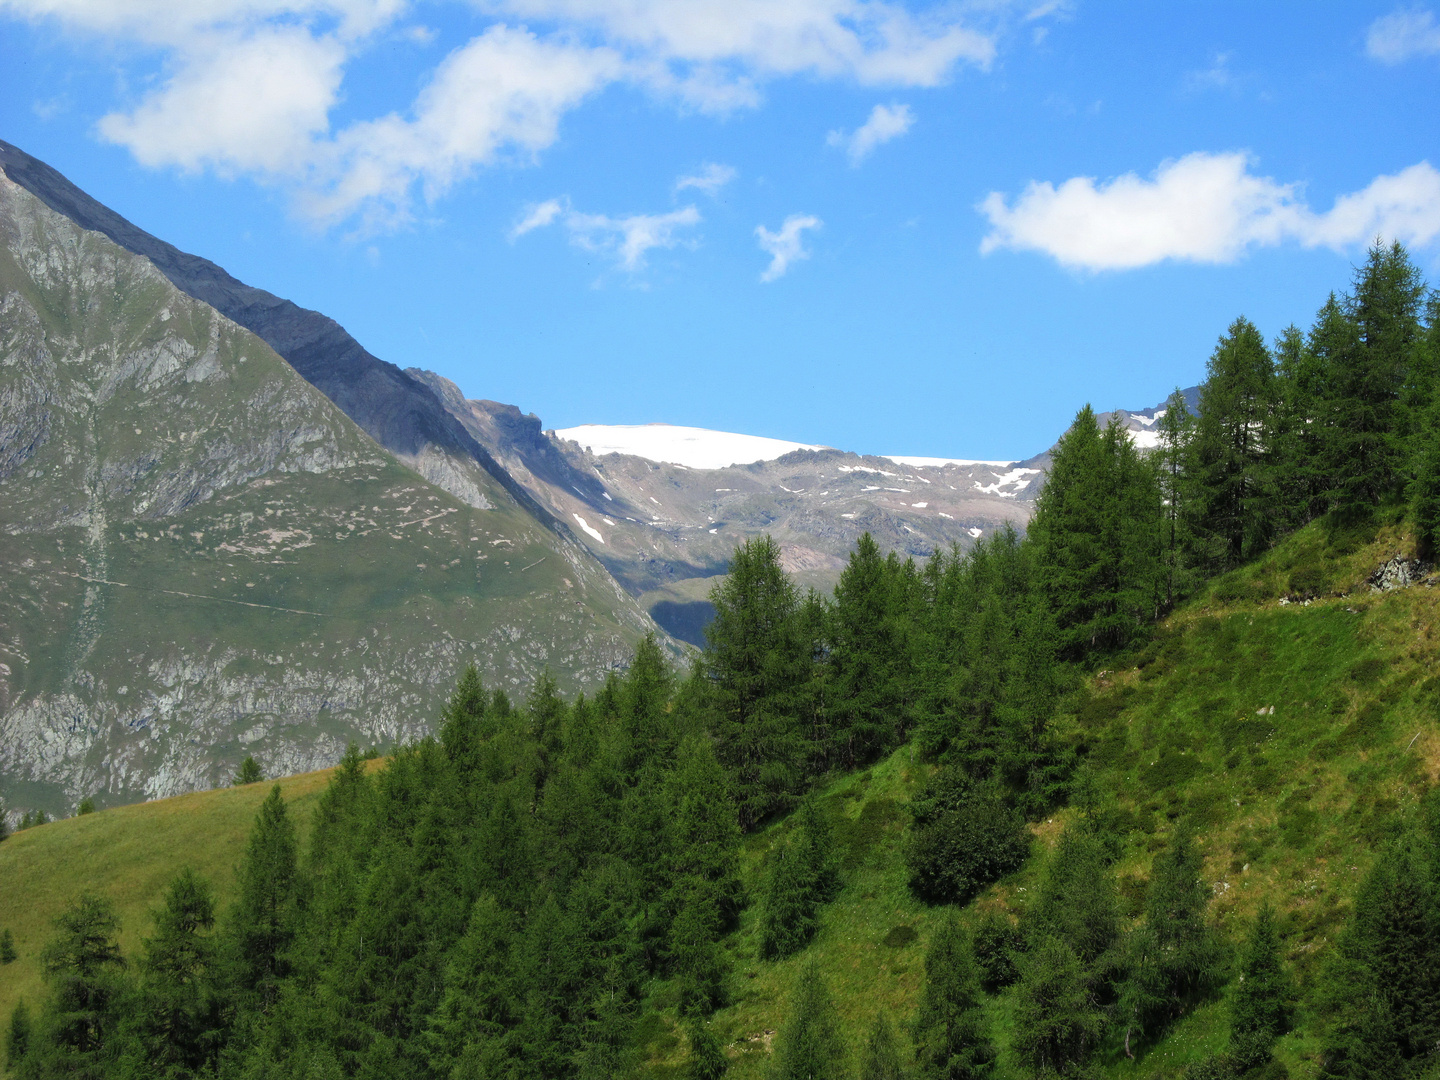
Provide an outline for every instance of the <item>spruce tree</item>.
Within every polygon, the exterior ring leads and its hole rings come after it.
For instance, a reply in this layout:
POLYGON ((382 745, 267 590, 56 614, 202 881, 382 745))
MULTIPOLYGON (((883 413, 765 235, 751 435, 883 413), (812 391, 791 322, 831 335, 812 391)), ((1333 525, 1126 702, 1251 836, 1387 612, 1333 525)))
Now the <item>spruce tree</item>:
POLYGON ((685 1029, 689 1045, 689 1053, 683 1074, 686 1080, 719 1080, 728 1070, 729 1065, 720 1039, 703 1019, 695 1018, 686 1025, 685 1029))
POLYGON ((802 967, 791 1001, 790 1013, 778 1033, 776 1050, 769 1072, 770 1080, 839 1080, 844 1074, 845 1049, 840 1032, 838 1015, 829 992, 814 963, 802 967))
POLYGON ((717 754, 733 775, 741 826, 748 831, 775 811, 787 807, 804 781, 814 750, 810 734, 801 723, 799 693, 810 677, 811 654, 799 621, 799 597, 780 565, 780 549, 769 536, 749 540, 734 552, 728 575, 712 590, 710 598, 717 612, 706 630, 705 666, 717 715, 717 754))
POLYGON ((1107 863, 1105 850, 1098 838, 1072 825, 1064 831, 1048 861, 1037 895, 1025 911, 1025 923, 1029 936, 1036 942, 1052 936, 1065 942, 1088 970, 1099 963, 1118 944, 1120 937, 1120 915, 1114 877, 1107 863))
POLYGON ((259 782, 264 779, 263 773, 252 755, 247 755, 241 764, 233 781, 233 786, 243 786, 259 782))
POLYGON ((885 1012, 881 1011, 877 1015, 862 1051, 859 1072, 859 1080, 905 1080, 906 1074, 902 1050, 894 1028, 885 1012))
POLYGON ((995 1067, 996 1051, 984 1011, 979 972, 968 936, 951 910, 937 930, 925 957, 925 982, 913 1029, 919 1077, 923 1080, 977 1080, 991 1075, 995 1067))
POLYGON ((238 897, 230 918, 230 963, 235 986, 244 995, 255 998, 260 1011, 268 1011, 278 997, 279 985, 291 966, 289 952, 296 930, 296 870, 297 846, 294 827, 277 783, 259 810, 239 872, 238 897))
POLYGON ((1083 1063, 1092 1051, 1104 1029, 1104 1018, 1096 1008, 1090 993, 1082 964, 1071 948, 1059 938, 1047 937, 1036 944, 1022 963, 1022 977, 1017 987, 1012 1042, 1013 1048, 1038 1076, 1064 1075, 1083 1063))
POLYGON ((40 954, 51 995, 42 1018, 43 1045, 32 1039, 31 1053, 39 1053, 43 1071, 61 1075, 103 1075, 118 1051, 115 1035, 125 991, 122 975, 125 964, 118 943, 119 923, 111 901, 86 892, 55 919, 56 935, 40 954))
POLYGON ((1240 971, 1240 979, 1230 1002, 1231 1035, 1230 1054, 1242 1070, 1262 1064, 1269 1059, 1273 1043, 1288 1031, 1296 990, 1294 982, 1283 964, 1273 911, 1267 902, 1256 917, 1244 950, 1240 971))
POLYGON ((7 1031, 5 1059, 6 1069, 17 1074, 19 1066, 30 1050, 33 1036, 33 1027, 28 1007, 23 998, 18 1001, 12 1011, 7 1031))
POLYGON ((1154 861, 1146 900, 1144 925, 1131 937, 1128 979, 1122 995, 1121 1008, 1125 1023, 1152 1037, 1220 984, 1224 949, 1212 926, 1206 920, 1211 891, 1201 878, 1202 858, 1190 830, 1183 822, 1177 826, 1166 849, 1154 861))
POLYGON ((485 1063, 492 1069, 506 1054, 505 1037, 516 1021, 516 996, 523 988, 515 984, 511 953, 513 937, 512 920, 491 893, 483 893, 475 903, 464 935, 451 952, 444 973, 444 989, 438 1006, 429 1018, 423 1039, 425 1056, 434 1075, 447 1076, 463 1058, 473 1067, 485 1063))
POLYGON ((1272 537, 1275 503, 1270 465, 1278 391, 1272 357, 1262 335, 1253 323, 1243 317, 1236 319, 1220 339, 1209 362, 1187 466, 1194 479, 1196 496, 1191 518, 1204 568, 1213 573, 1235 566, 1264 549, 1272 537))

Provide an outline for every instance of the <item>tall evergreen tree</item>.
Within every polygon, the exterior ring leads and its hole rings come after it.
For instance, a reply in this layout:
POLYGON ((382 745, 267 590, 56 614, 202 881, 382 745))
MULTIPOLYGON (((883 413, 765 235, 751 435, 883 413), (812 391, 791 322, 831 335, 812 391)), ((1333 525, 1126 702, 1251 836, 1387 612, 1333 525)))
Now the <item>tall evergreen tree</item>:
POLYGON ((751 829, 770 814, 789 805, 804 780, 814 749, 800 720, 797 695, 810 676, 810 650, 798 623, 799 601, 795 588, 780 566, 780 549, 769 536, 749 540, 735 551, 727 576, 710 593, 717 613, 706 631, 705 665, 718 715, 717 754, 735 778, 736 797, 742 828, 751 829))
POLYGON ((1022 977, 1017 987, 1012 1047, 1039 1077, 1067 1075, 1090 1055, 1104 1029, 1104 1018, 1093 1003, 1081 961, 1065 942, 1055 937, 1048 937, 1038 942, 1022 962, 1022 977))
POLYGON ((858 1080, 905 1080, 906 1074, 904 1059, 896 1033, 886 1013, 882 1011, 877 1014, 862 1052, 858 1080))
POLYGON ((111 1067, 119 1048, 116 1035, 125 988, 121 977, 125 964, 118 944, 119 922, 111 902, 92 893, 83 894, 55 920, 56 934, 42 952, 43 969, 51 992, 37 1037, 33 1036, 24 1065, 41 1076, 105 1077, 111 1067))
POLYGON ((906 613, 896 611, 896 583, 869 532, 861 536, 834 590, 834 600, 829 619, 829 670, 832 682, 832 759, 852 768, 894 744, 902 730, 900 666, 905 650, 900 623, 906 613))
POLYGON ((16 1004, 12 1011, 6 1035, 5 1063, 6 1069, 17 1073, 22 1062, 30 1052, 33 1035, 33 1026, 28 1006, 22 997, 16 1004))
POLYGON ((1146 901, 1144 925, 1132 935, 1128 980, 1122 996, 1121 1009, 1126 1023, 1151 1036, 1219 985, 1223 958, 1222 944, 1206 918, 1211 891, 1201 877, 1202 858, 1189 827, 1181 823, 1172 834, 1169 845, 1154 861, 1146 901))
POLYGON ((1395 491, 1401 479, 1404 461, 1402 397, 1422 338, 1421 311, 1427 292, 1418 270, 1398 241, 1387 247, 1377 242, 1367 253, 1366 263, 1357 270, 1353 291, 1344 304, 1344 315, 1353 328, 1353 338, 1337 351, 1330 372, 1325 431, 1327 462, 1334 505, 1345 514, 1364 512, 1395 491))
POLYGON ((1188 466, 1196 484, 1192 523, 1203 567, 1213 573, 1236 565, 1263 550, 1272 537, 1275 502, 1269 465, 1278 395, 1273 359, 1256 325, 1242 317, 1235 320, 1217 345, 1208 364, 1188 466))
POLYGON ((944 919, 932 940, 925 959, 925 983, 913 1027, 919 1078, 923 1080, 978 1080, 993 1074, 997 1054, 985 1015, 979 973, 970 941, 952 910, 944 919))
POLYGON ((1232 1057, 1243 1070, 1262 1064, 1269 1059, 1273 1043, 1288 1031, 1296 990, 1293 979, 1284 967, 1273 910, 1267 903, 1257 915, 1245 947, 1240 970, 1240 979, 1230 1002, 1231 1033, 1230 1050, 1232 1057))
POLYGON ((243 995, 254 997, 261 1012, 268 1011, 278 996, 280 983, 290 969, 290 949, 297 929, 296 882, 297 846, 294 826, 277 783, 258 812, 239 873, 238 897, 230 918, 230 963, 236 988, 243 995))
POLYGON ((213 1064, 222 1043, 222 1003, 211 980, 216 950, 211 934, 215 923, 215 903, 208 883, 185 867, 167 889, 163 907, 153 912, 154 932, 144 943, 138 991, 127 1007, 120 1075, 140 1078, 160 1076, 174 1078, 198 1076, 213 1064))
POLYGON ((441 716, 439 737, 447 755, 465 784, 472 781, 481 768, 482 747, 489 734, 486 714, 489 702, 477 667, 472 661, 464 669, 441 716))
POLYGON ((803 965, 791 999, 789 1016, 781 1026, 769 1074, 771 1080, 839 1080, 844 1074, 845 1047, 840 1034, 838 1016, 831 996, 815 964, 803 965))

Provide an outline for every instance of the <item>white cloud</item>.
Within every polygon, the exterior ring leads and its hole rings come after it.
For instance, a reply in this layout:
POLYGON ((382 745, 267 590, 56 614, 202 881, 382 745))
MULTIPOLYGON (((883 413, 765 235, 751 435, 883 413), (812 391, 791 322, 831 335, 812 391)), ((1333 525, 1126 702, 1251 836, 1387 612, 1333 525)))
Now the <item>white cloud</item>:
POLYGON ((1417 7, 1399 9, 1378 19, 1369 27, 1366 42, 1366 52, 1372 58, 1388 64, 1397 64, 1414 57, 1440 54, 1440 28, 1432 11, 1417 7))
POLYGON ((565 204, 559 199, 551 199, 544 202, 532 205, 512 229, 509 235, 512 242, 530 231, 550 225, 565 211, 565 204))
POLYGON ((173 165, 190 172, 209 166, 222 173, 251 172, 267 175, 303 174, 317 139, 328 132, 328 115, 337 100, 345 51, 335 39, 317 38, 299 27, 263 29, 243 39, 217 38, 190 52, 167 84, 147 95, 131 113, 108 113, 97 124, 102 138, 127 147, 141 163, 152 167, 173 165))
POLYGON ((568 200, 552 199, 528 208, 521 220, 510 232, 512 240, 533 230, 559 222, 569 232, 572 243, 587 250, 613 255, 620 268, 633 273, 644 268, 646 253, 654 249, 672 249, 683 242, 680 231, 701 223, 702 217, 693 205, 663 214, 634 214, 622 217, 578 212, 569 207, 568 200))
POLYGON ((909 106, 904 104, 887 106, 876 104, 864 125, 848 135, 841 131, 831 131, 827 139, 828 145, 844 148, 852 166, 857 166, 878 146, 904 134, 913 126, 914 119, 909 106))
POLYGON ((865 84, 886 83, 929 86, 943 82, 957 63, 964 61, 986 67, 995 55, 994 37, 939 14, 916 15, 900 4, 886 0, 480 0, 491 11, 530 20, 541 19, 589 28, 607 41, 667 66, 679 84, 697 72, 706 80, 723 80, 734 66, 759 77, 805 74, 854 79, 865 84))
POLYGON ((804 249, 802 233, 807 229, 819 229, 822 225, 821 219, 812 215, 792 214, 786 218, 778 232, 772 232, 762 225, 757 227, 755 231, 760 247, 772 256, 771 262, 759 279, 763 282, 771 282, 784 275, 792 262, 808 258, 810 253, 804 249))
MULTIPOLYGON (((299 209, 324 224, 357 217, 371 230, 406 221, 417 194, 432 199, 474 170, 503 161, 529 162, 555 141, 563 116, 605 86, 625 82, 684 105, 720 112, 759 105, 764 83, 791 75, 837 79, 868 85, 934 86, 947 80, 960 63, 986 68, 996 54, 994 33, 972 26, 958 8, 942 5, 914 11, 901 0, 472 0, 490 25, 430 71, 415 99, 337 129, 333 114, 345 95, 346 67, 387 39, 426 37, 411 22, 408 0, 0 0, 0 15, 56 22, 66 29, 159 49, 165 76, 156 88, 108 113, 100 123, 101 137, 124 146, 144 165, 247 175, 291 189, 299 209)), ((998 9, 980 17, 998 22, 998 9)))
POLYGON ((1169 260, 1205 263, 1232 262, 1252 247, 1292 241, 1307 247, 1328 246, 1342 251, 1380 237, 1423 247, 1440 237, 1440 173, 1425 161, 1391 176, 1380 176, 1362 191, 1340 197, 1329 212, 1315 213, 1305 204, 1298 186, 1251 174, 1248 155, 1195 153, 1162 164, 1151 179, 1130 173, 1099 184, 1091 177, 1075 177, 1058 185, 1034 181, 1012 202, 1003 194, 994 191, 977 207, 992 227, 979 249, 987 254, 1001 248, 1043 252, 1067 267, 1091 270, 1130 269, 1169 260))
POLYGON ((738 174, 734 167, 707 162, 697 174, 682 176, 675 183, 674 190, 677 194, 684 190, 693 188, 713 198, 720 189, 735 179, 738 174))

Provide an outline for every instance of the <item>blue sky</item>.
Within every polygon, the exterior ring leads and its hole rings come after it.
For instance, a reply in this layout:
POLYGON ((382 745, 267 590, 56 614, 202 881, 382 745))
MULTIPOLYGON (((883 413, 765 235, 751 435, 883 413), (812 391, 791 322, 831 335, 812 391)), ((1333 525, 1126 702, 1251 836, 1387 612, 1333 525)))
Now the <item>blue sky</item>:
POLYGON ((665 421, 884 453, 987 458, 1025 457, 1046 447, 1082 403, 1140 408, 1200 379, 1217 335, 1242 312, 1269 334, 1309 320, 1330 289, 1343 289, 1370 236, 1405 239, 1432 280, 1440 281, 1440 22, 1433 7, 1384 3, 906 3, 901 0, 481 0, 449 4, 346 0, 0 0, 0 132, 148 230, 258 285, 334 316, 379 357, 450 376, 470 395, 514 403, 554 426, 665 421))

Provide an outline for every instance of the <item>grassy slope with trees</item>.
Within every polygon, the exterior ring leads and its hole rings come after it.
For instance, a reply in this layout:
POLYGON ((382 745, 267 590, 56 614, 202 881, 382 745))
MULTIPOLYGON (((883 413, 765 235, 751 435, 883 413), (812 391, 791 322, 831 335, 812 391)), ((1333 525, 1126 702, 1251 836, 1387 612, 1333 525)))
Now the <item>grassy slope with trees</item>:
MULTIPOLYGON (((651 642, 592 700, 566 704, 543 679, 521 710, 464 676, 434 740, 399 750, 373 778, 353 754, 318 801, 308 843, 296 846, 293 811, 277 793, 263 803, 237 876, 218 897, 183 873, 166 892, 168 908, 127 970, 115 959, 111 910, 99 896, 69 908, 48 951, 50 1005, 36 1003, 19 1075, 171 1075, 525 1077, 659 1075, 920 1076, 1430 1076, 1437 1021, 1437 839, 1433 592, 1425 588, 1370 595, 1364 578, 1393 554, 1428 553, 1435 532, 1432 404, 1435 309, 1401 249, 1375 249, 1347 299, 1327 303, 1309 336, 1287 331, 1272 352, 1243 319, 1220 340, 1194 423, 1175 407, 1152 459, 1084 410, 1062 443, 1028 539, 1007 536, 915 568, 860 544, 832 600, 797 595, 768 540, 745 545, 717 592, 710 646, 687 680, 675 680, 651 642)), ((60 837, 91 819, 43 826, 60 837)))

